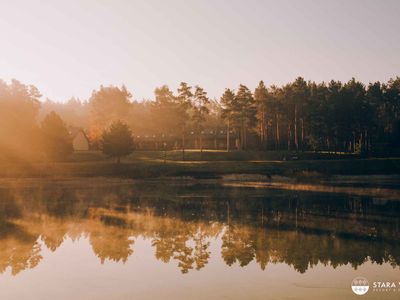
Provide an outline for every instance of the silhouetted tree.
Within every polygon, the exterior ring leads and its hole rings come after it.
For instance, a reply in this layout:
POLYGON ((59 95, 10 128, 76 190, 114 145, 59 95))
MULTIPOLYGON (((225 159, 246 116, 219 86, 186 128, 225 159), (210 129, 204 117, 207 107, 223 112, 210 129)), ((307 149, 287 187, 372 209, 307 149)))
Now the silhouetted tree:
POLYGON ((106 128, 110 126, 112 122, 119 120, 126 122, 128 121, 129 114, 131 106, 130 97, 131 99, 131 94, 124 85, 120 88, 115 86, 107 86, 109 87, 100 86, 99 91, 93 91, 91 98, 89 100, 90 126, 90 137, 94 140, 98 139, 102 131, 106 128))
POLYGON ((36 159, 39 153, 39 148, 40 134, 36 119, 40 106, 39 99, 41 96, 37 88, 33 86, 27 86, 14 79, 9 84, 1 80, 0 81, 0 159, 4 159, 8 160, 12 159, 23 160, 36 159))
POLYGON ((293 130, 294 144, 297 152, 300 147, 303 151, 304 149, 305 125, 304 127, 305 120, 305 108, 307 104, 309 97, 309 89, 307 84, 302 77, 298 77, 291 85, 291 97, 289 100, 291 106, 293 110, 293 126, 292 128, 293 130))
POLYGON ((104 131, 102 135, 101 142, 101 146, 103 153, 111 157, 115 157, 117 159, 117 163, 120 163, 120 157, 128 155, 133 152, 133 139, 132 134, 130 129, 126 124, 121 121, 116 121, 111 124, 109 129, 104 131))
POLYGON ((178 114, 179 112, 177 100, 173 93, 168 86, 164 85, 164 86, 155 89, 155 100, 152 107, 153 123, 155 123, 158 132, 165 135, 169 134, 173 134, 180 129, 178 123, 179 119, 178 114))
POLYGON ((65 159, 68 155, 72 153, 73 149, 72 144, 72 140, 66 125, 59 115, 54 112, 51 112, 46 116, 42 122, 41 126, 43 149, 47 157, 53 160, 61 160, 65 159))
POLYGON ((188 125, 188 122, 190 118, 189 112, 192 107, 192 102, 193 94, 191 90, 193 88, 186 83, 181 81, 178 91, 177 101, 178 105, 178 113, 179 111, 178 117, 179 123, 181 130, 182 138, 182 142, 181 146, 182 150, 182 158, 184 161, 185 147, 185 136, 188 125))
POLYGON ((226 139, 227 151, 230 151, 230 133, 233 115, 233 111, 234 107, 233 107, 235 99, 235 95, 233 91, 229 89, 226 89, 220 100, 220 101, 222 108, 222 117, 225 121, 227 125, 226 135, 226 139))
POLYGON ((202 151, 203 147, 202 140, 202 133, 204 129, 204 124, 206 117, 209 113, 209 110, 207 106, 209 104, 209 100, 206 93, 202 87, 196 86, 192 104, 193 109, 192 118, 193 125, 195 133, 198 139, 198 145, 202 151))
POLYGON ((260 81, 258 86, 255 91, 254 96, 255 103, 257 107, 257 117, 260 140, 260 144, 262 148, 266 149, 268 145, 267 146, 268 140, 268 123, 269 125, 268 111, 269 107, 268 102, 268 91, 263 81, 260 81))
POLYGON ((233 121, 236 128, 239 134, 239 148, 242 150, 246 150, 247 146, 247 139, 248 131, 254 127, 256 120, 256 109, 254 99, 252 94, 250 90, 245 86, 241 84, 235 96, 232 107, 233 117, 233 121))

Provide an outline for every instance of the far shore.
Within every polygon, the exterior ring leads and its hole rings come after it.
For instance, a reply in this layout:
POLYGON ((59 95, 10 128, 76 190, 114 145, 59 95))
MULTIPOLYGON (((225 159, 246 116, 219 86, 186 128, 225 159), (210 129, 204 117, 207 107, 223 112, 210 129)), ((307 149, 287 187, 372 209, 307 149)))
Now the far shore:
POLYGON ((300 179, 305 178, 318 178, 336 175, 381 175, 400 174, 400 158, 362 158, 355 155, 342 154, 312 153, 256 152, 237 152, 215 151, 193 151, 187 150, 185 154, 185 160, 182 160, 182 151, 137 151, 128 157, 122 159, 120 164, 116 163, 115 159, 107 158, 99 152, 94 151, 82 153, 74 153, 67 161, 61 162, 0 162, 0 178, 57 177, 116 177, 121 178, 144 179, 170 177, 187 177, 204 179, 211 178, 220 178, 225 175, 232 174, 251 174, 269 177, 277 175, 300 179))

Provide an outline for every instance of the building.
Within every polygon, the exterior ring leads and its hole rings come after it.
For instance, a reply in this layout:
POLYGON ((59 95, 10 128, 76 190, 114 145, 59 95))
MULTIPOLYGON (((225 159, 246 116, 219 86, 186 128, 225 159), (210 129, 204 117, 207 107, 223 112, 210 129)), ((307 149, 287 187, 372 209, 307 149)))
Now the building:
POLYGON ((72 142, 74 151, 88 151, 90 146, 89 141, 85 133, 82 129, 74 129, 69 131, 72 137, 72 142))
MULTIPOLYGON (((177 150, 182 148, 182 138, 180 134, 161 134, 138 135, 134 137, 135 145, 135 149, 140 150, 177 150)), ((201 135, 201 145, 203 149, 225 150, 227 147, 227 142, 226 129, 213 129, 211 130, 204 130, 201 135)), ((185 149, 200 149, 200 136, 191 131, 185 134, 185 149)), ((237 137, 234 131, 230 131, 230 146, 231 150, 236 149, 235 144, 237 137)))

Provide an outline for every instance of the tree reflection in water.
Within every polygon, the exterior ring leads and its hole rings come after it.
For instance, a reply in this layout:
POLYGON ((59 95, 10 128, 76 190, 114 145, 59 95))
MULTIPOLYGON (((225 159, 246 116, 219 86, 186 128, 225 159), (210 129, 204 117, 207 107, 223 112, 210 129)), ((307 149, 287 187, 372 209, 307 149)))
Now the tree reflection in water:
POLYGON ((368 260, 379 264, 388 263, 395 267, 400 265, 399 222, 400 202, 341 194, 286 190, 257 189, 246 187, 221 186, 217 183, 199 184, 175 184, 160 182, 133 183, 129 182, 115 182, 106 180, 85 182, 63 181, 58 182, 44 181, 22 182, 18 184, 3 184, 0 191, 0 273, 5 272, 9 267, 13 276, 25 269, 36 267, 40 263, 42 247, 46 247, 51 251, 56 251, 66 238, 76 240, 82 236, 90 241, 93 252, 103 264, 106 260, 125 263, 134 252, 134 242, 139 236, 151 240, 155 258, 165 263, 175 262, 182 273, 204 268, 208 263, 211 255, 210 246, 218 237, 222 240, 221 257, 228 266, 235 264, 244 267, 254 260, 263 271, 269 263, 285 263, 301 273, 320 263, 334 267, 349 264, 355 269, 368 260))

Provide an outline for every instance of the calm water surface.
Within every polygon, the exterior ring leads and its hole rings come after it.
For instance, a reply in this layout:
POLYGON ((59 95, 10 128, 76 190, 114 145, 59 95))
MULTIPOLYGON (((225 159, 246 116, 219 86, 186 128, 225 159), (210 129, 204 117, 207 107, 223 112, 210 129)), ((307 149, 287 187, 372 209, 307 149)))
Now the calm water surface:
MULTIPOLYGON (((352 293, 350 286, 353 279, 358 276, 366 277, 372 286, 372 281, 400 281, 400 198, 397 178, 381 179, 338 178, 323 184, 287 182, 217 181, 206 180, 198 181, 169 180, 165 181, 137 181, 102 179, 62 180, 0 180, 0 299, 238 299, 361 299, 352 293)), ((400 291, 373 291, 372 287, 362 299, 400 299, 400 291)))

